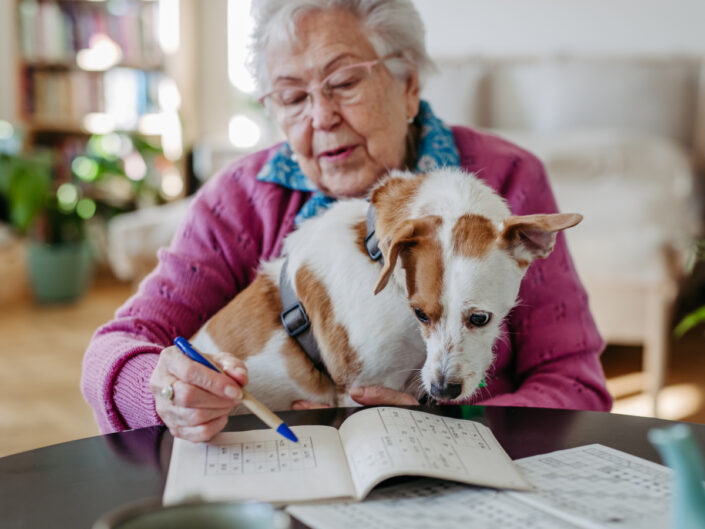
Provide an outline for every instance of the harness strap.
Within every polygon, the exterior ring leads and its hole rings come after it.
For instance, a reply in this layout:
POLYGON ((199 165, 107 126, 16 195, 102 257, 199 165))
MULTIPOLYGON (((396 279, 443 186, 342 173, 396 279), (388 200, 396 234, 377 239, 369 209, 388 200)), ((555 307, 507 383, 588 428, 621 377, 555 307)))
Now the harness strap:
POLYGON ((283 310, 280 315, 281 321, 288 335, 296 341, 310 359, 316 368, 328 376, 328 372, 322 359, 320 351, 314 336, 310 321, 300 301, 297 297, 290 280, 287 272, 288 266, 288 258, 286 258, 281 268, 279 287, 283 310))
MULTIPOLYGON (((288 273, 288 257, 283 262, 280 274, 279 287, 283 310, 280 315, 281 321, 288 335, 296 341, 318 370, 329 376, 313 333, 310 320, 302 304, 296 295, 288 273)), ((373 261, 384 262, 375 232, 376 215, 374 207, 370 204, 366 219, 367 234, 364 242, 369 256, 373 261)))
POLYGON ((384 262, 383 256, 379 246, 379 242, 375 233, 376 215, 376 211, 373 205, 370 204, 367 211, 366 222, 367 235, 364 241, 369 257, 374 261, 380 260, 383 265, 384 262))

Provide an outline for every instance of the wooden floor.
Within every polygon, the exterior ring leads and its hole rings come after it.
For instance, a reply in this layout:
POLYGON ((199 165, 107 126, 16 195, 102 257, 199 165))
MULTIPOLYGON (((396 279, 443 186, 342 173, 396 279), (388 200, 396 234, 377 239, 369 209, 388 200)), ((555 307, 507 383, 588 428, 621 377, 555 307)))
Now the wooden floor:
MULTIPOLYGON (((0 306, 0 335, 2 342, 0 353, 0 456, 97 434, 91 410, 84 401, 79 389, 82 354, 96 327, 111 318, 114 311, 131 293, 131 286, 117 283, 113 280, 99 279, 86 297, 77 303, 69 306, 39 307, 29 301, 11 306, 0 306)), ((661 396, 661 414, 667 418, 705 423, 705 339, 700 329, 673 345, 667 386, 661 396)), ((640 392, 640 347, 609 347, 602 358, 611 390, 617 399, 613 412, 649 415, 648 401, 640 392)))

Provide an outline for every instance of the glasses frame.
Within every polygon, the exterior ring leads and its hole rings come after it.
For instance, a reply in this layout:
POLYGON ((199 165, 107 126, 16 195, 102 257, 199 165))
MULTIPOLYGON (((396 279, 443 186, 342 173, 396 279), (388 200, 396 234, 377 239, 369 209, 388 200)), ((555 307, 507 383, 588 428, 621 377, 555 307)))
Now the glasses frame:
MULTIPOLYGON (((362 67, 366 67, 368 75, 370 75, 374 66, 381 64, 388 60, 398 58, 403 58, 403 52, 395 52, 377 59, 344 66, 335 70, 326 76, 320 83, 309 89, 303 90, 306 94, 306 102, 313 105, 313 94, 319 91, 326 99, 331 100, 332 96, 331 87, 325 88, 329 81, 333 76, 350 69, 362 67)), ((257 99, 264 106, 266 106, 266 99, 285 89, 274 89, 257 99)))

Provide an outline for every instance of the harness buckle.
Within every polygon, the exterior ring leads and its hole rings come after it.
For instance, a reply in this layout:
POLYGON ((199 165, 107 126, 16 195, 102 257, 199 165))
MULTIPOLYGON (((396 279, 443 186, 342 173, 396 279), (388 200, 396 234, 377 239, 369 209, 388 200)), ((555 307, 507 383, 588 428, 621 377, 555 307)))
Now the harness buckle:
POLYGON ((379 247, 378 242, 375 236, 375 231, 373 230, 365 237, 364 242, 367 252, 370 258, 375 261, 379 260, 382 256, 382 252, 379 247))
POLYGON ((293 338, 306 331, 310 326, 310 321, 300 302, 298 302, 280 313, 280 319, 288 335, 293 338))

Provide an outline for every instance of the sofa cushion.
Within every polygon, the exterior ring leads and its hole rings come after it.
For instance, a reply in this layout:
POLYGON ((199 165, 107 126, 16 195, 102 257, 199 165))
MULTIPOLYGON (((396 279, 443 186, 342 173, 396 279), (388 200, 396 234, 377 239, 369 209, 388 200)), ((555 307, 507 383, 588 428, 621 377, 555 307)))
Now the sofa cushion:
POLYGON ((579 226, 566 232, 579 272, 586 277, 600 277, 628 281, 650 281, 666 273, 663 250, 666 245, 685 249, 699 229, 698 205, 694 198, 694 175, 690 159, 684 148, 672 140, 631 132, 608 130, 586 130, 555 134, 529 134, 523 131, 496 131, 537 155, 544 162, 561 211, 582 213, 585 218, 579 226))

